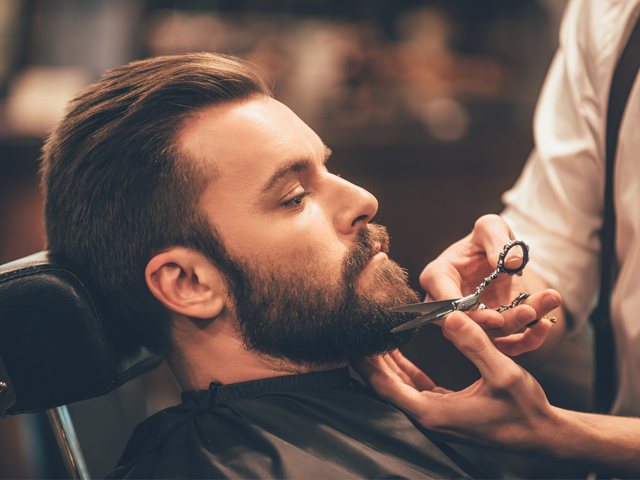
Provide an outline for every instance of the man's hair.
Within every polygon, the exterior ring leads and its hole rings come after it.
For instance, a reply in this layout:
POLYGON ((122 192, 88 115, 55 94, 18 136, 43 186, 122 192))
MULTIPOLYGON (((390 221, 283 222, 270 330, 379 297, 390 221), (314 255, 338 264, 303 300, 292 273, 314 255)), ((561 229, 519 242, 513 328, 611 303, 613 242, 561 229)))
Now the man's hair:
POLYGON ((151 293, 146 284, 144 273, 148 261, 162 249, 177 245, 205 252, 209 258, 224 257, 224 249, 216 233, 197 208, 199 197, 213 175, 213 166, 205 164, 204 160, 188 158, 175 144, 176 136, 185 120, 208 106, 248 99, 256 95, 271 95, 267 86, 250 68, 237 60, 216 54, 199 53, 153 58, 134 62, 111 70, 72 101, 68 113, 45 143, 42 160, 41 175, 45 201, 44 215, 48 249, 69 259, 85 269, 95 281, 117 318, 122 335, 129 335, 155 352, 166 353, 170 348, 170 314, 151 293))

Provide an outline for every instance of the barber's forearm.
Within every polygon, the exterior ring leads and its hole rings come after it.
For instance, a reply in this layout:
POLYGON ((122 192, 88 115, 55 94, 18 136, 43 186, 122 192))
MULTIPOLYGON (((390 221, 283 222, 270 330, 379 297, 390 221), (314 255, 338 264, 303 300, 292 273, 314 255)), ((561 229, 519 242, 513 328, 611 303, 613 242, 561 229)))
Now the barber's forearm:
POLYGON ((640 418, 628 418, 584 413, 565 410, 554 407, 554 413, 557 417, 549 425, 547 434, 540 444, 542 455, 568 461, 574 461, 608 474, 617 475, 632 475, 635 479, 640 472, 640 418))

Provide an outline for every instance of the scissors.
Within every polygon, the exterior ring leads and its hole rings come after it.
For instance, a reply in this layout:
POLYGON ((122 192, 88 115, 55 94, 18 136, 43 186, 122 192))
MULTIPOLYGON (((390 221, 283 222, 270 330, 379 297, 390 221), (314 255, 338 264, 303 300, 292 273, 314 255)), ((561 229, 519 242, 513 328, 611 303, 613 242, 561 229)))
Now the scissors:
MULTIPOLYGON (((487 308, 479 300, 485 287, 503 273, 521 276, 523 271, 529 260, 529 247, 522 240, 513 240, 505 245, 499 256, 497 267, 495 271, 483 280, 474 293, 459 299, 455 299, 412 304, 391 308, 390 312, 417 313, 423 313, 423 315, 391 330, 394 333, 413 328, 437 321, 456 311, 469 311, 487 308), (504 264, 506 256, 511 249, 517 246, 522 247, 523 257, 522 264, 516 268, 512 269, 507 268, 504 264)), ((503 305, 496 311, 501 312, 515 307, 530 295, 526 293, 522 293, 509 305, 503 305)))

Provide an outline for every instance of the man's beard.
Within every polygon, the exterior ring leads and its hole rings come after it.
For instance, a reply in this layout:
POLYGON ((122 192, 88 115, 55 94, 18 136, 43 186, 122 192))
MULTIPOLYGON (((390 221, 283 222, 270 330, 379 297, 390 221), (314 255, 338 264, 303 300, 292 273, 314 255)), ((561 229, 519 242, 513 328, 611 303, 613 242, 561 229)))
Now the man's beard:
POLYGON ((388 252, 389 237, 384 227, 371 224, 359 231, 356 245, 344 259, 340 281, 335 281, 319 261, 297 262, 305 268, 283 270, 252 266, 246 261, 234 261, 233 286, 239 332, 244 339, 246 348, 276 359, 287 360, 299 365, 316 366, 343 363, 352 359, 388 352, 407 343, 412 336, 412 331, 390 334, 391 329, 415 317, 415 315, 391 313, 390 308, 402 304, 419 302, 418 294, 408 286, 406 272, 393 261, 387 259, 375 270, 375 278, 365 287, 358 288, 359 275, 376 252, 376 244, 382 245, 380 251, 388 252))

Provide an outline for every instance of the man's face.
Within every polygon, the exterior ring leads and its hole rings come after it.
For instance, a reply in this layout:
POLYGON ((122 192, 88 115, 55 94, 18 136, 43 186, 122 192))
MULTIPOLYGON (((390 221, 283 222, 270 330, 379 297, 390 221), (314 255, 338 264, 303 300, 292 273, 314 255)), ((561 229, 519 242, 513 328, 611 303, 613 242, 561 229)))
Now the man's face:
POLYGON ((328 171, 325 165, 330 153, 316 134, 284 105, 268 97, 260 97, 247 101, 208 108, 186 124, 178 140, 189 155, 210 162, 217 175, 202 195, 200 206, 218 232, 244 281, 234 293, 240 329, 249 348, 300 363, 326 363, 344 361, 347 357, 380 352, 397 346, 405 338, 388 334, 389 330, 407 319, 388 313, 388 308, 409 301, 417 301, 417 295, 407 287, 404 272, 386 256, 388 241, 384 228, 367 224, 377 211, 377 201, 371 194, 328 171), (374 345, 358 348, 358 343, 374 345))

